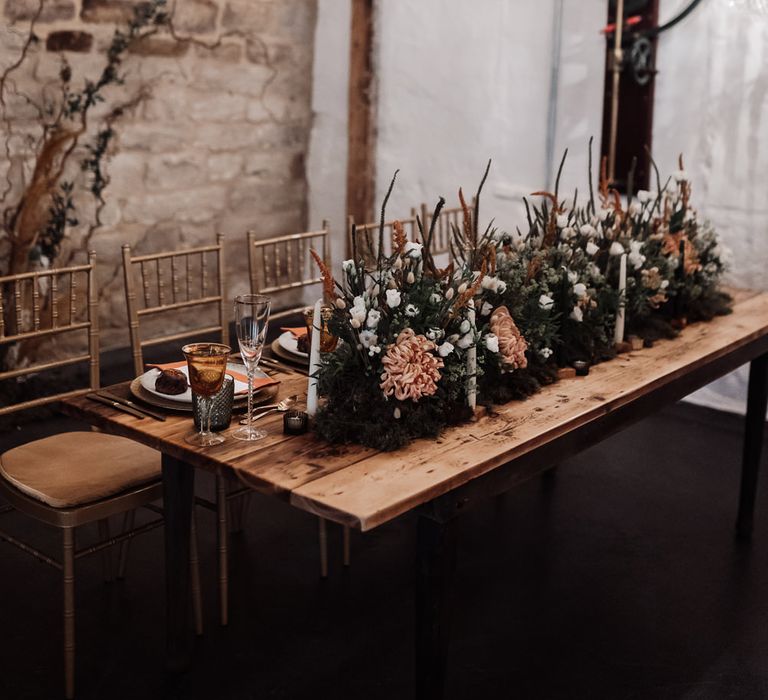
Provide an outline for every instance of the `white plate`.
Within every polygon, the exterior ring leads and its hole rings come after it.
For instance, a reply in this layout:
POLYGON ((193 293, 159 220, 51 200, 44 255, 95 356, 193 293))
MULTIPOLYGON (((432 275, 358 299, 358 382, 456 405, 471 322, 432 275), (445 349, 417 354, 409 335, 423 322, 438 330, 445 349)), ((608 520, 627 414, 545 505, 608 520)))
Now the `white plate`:
POLYGON ((308 353, 298 350, 298 339, 289 331, 284 331, 278 338, 278 342, 281 348, 295 356, 305 359, 309 357, 308 353))
MULTIPOLYGON (((184 403, 191 404, 192 400, 192 393, 189 387, 183 394, 172 395, 159 392, 155 389, 155 382, 161 370, 154 368, 148 371, 139 377, 140 385, 146 390, 151 393, 164 399, 184 403)), ((247 392, 247 383, 235 379, 235 395, 247 392)), ((238 364, 230 363, 227 366, 227 372, 234 372, 240 374, 244 374, 244 367, 238 364)), ((257 370, 255 374, 255 378, 268 378, 267 374, 257 370)), ((188 365, 177 368, 188 377, 188 365)))

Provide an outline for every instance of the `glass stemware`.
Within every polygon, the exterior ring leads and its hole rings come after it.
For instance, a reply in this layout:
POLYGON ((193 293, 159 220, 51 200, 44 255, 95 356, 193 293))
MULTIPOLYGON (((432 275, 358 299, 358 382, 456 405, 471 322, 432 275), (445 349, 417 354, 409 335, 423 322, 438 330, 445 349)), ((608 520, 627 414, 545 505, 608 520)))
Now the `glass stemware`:
POLYGON ((248 395, 247 424, 234 432, 232 436, 237 439, 248 441, 254 441, 266 437, 267 433, 252 426, 253 396, 253 384, 254 376, 260 360, 266 336, 270 312, 271 300, 268 296, 249 294, 235 297, 235 321, 240 353, 245 366, 248 379, 248 395))
POLYGON ((194 343, 183 346, 182 350, 188 365, 190 387, 193 393, 197 394, 200 400, 200 410, 201 414, 200 431, 189 436, 185 440, 190 444, 203 447, 216 445, 224 442, 224 438, 210 430, 212 397, 221 389, 224 379, 231 348, 225 345, 216 343, 194 343))

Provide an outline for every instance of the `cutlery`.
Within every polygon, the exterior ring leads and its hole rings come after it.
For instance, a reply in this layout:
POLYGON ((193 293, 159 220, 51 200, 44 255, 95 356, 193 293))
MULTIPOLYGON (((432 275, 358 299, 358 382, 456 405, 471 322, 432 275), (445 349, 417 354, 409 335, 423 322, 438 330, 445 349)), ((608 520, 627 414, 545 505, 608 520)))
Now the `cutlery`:
POLYGON ((101 397, 118 403, 122 405, 133 409, 148 416, 160 421, 166 421, 166 416, 160 413, 138 405, 129 399, 117 396, 107 391, 100 391, 96 394, 101 397))
MULTIPOLYGON (((252 415, 252 420, 255 421, 273 412, 284 412, 289 410, 296 402, 298 398, 298 394, 287 398, 273 405, 265 406, 261 406, 254 409, 254 414, 259 411, 258 415, 252 415)), ((247 424, 247 418, 240 421, 241 424, 247 424)))
POLYGON ((141 419, 145 418, 146 415, 137 410, 101 396, 97 394, 88 394, 85 396, 89 399, 111 407, 117 410, 134 416, 141 419))
POLYGON ((262 363, 266 363, 268 366, 288 372, 294 372, 305 376, 309 376, 309 372, 302 368, 292 366, 273 359, 273 358, 262 357, 260 361, 262 363))

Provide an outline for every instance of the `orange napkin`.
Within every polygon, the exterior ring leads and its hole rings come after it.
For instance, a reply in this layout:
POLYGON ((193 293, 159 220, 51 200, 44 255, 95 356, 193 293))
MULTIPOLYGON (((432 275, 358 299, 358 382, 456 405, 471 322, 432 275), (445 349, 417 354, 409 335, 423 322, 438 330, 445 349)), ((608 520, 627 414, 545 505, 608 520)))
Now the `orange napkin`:
MULTIPOLYGON (((168 369, 179 369, 187 366, 186 360, 176 362, 161 364, 147 364, 148 369, 156 368, 161 370, 168 369)), ((253 382, 254 390, 280 383, 280 381, 271 377, 256 377, 253 382)), ((226 373, 233 377, 237 381, 247 385, 248 380, 247 375, 238 372, 232 371, 228 369, 226 373)), ((235 393, 241 394, 248 392, 246 390, 235 393)))
POLYGON ((301 327, 280 327, 282 331, 290 332, 295 338, 299 338, 307 335, 307 329, 305 325, 301 327))

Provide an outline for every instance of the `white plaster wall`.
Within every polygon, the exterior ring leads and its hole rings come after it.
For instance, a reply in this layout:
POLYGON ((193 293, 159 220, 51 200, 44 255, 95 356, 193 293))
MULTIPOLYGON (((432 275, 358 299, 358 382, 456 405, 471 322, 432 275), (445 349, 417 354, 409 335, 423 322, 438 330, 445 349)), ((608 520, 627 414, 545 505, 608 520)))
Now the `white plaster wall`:
POLYGON ((457 190, 460 185, 469 193, 474 191, 489 157, 495 161, 487 189, 484 212, 503 224, 518 214, 518 196, 543 184, 549 80, 552 10, 552 0, 486 0, 469 3, 462 0, 389 0, 379 3, 377 68, 378 82, 377 200, 381 202, 394 169, 400 168, 399 183, 388 208, 391 216, 402 216, 423 200, 432 205, 441 194, 451 207, 458 205, 457 190))
POLYGON ((332 256, 337 266, 344 257, 346 210, 347 123, 350 31, 351 13, 350 0, 318 0, 314 52, 312 108, 313 120, 307 169, 309 192, 309 225, 311 229, 319 229, 324 219, 329 220, 332 231, 332 256))

